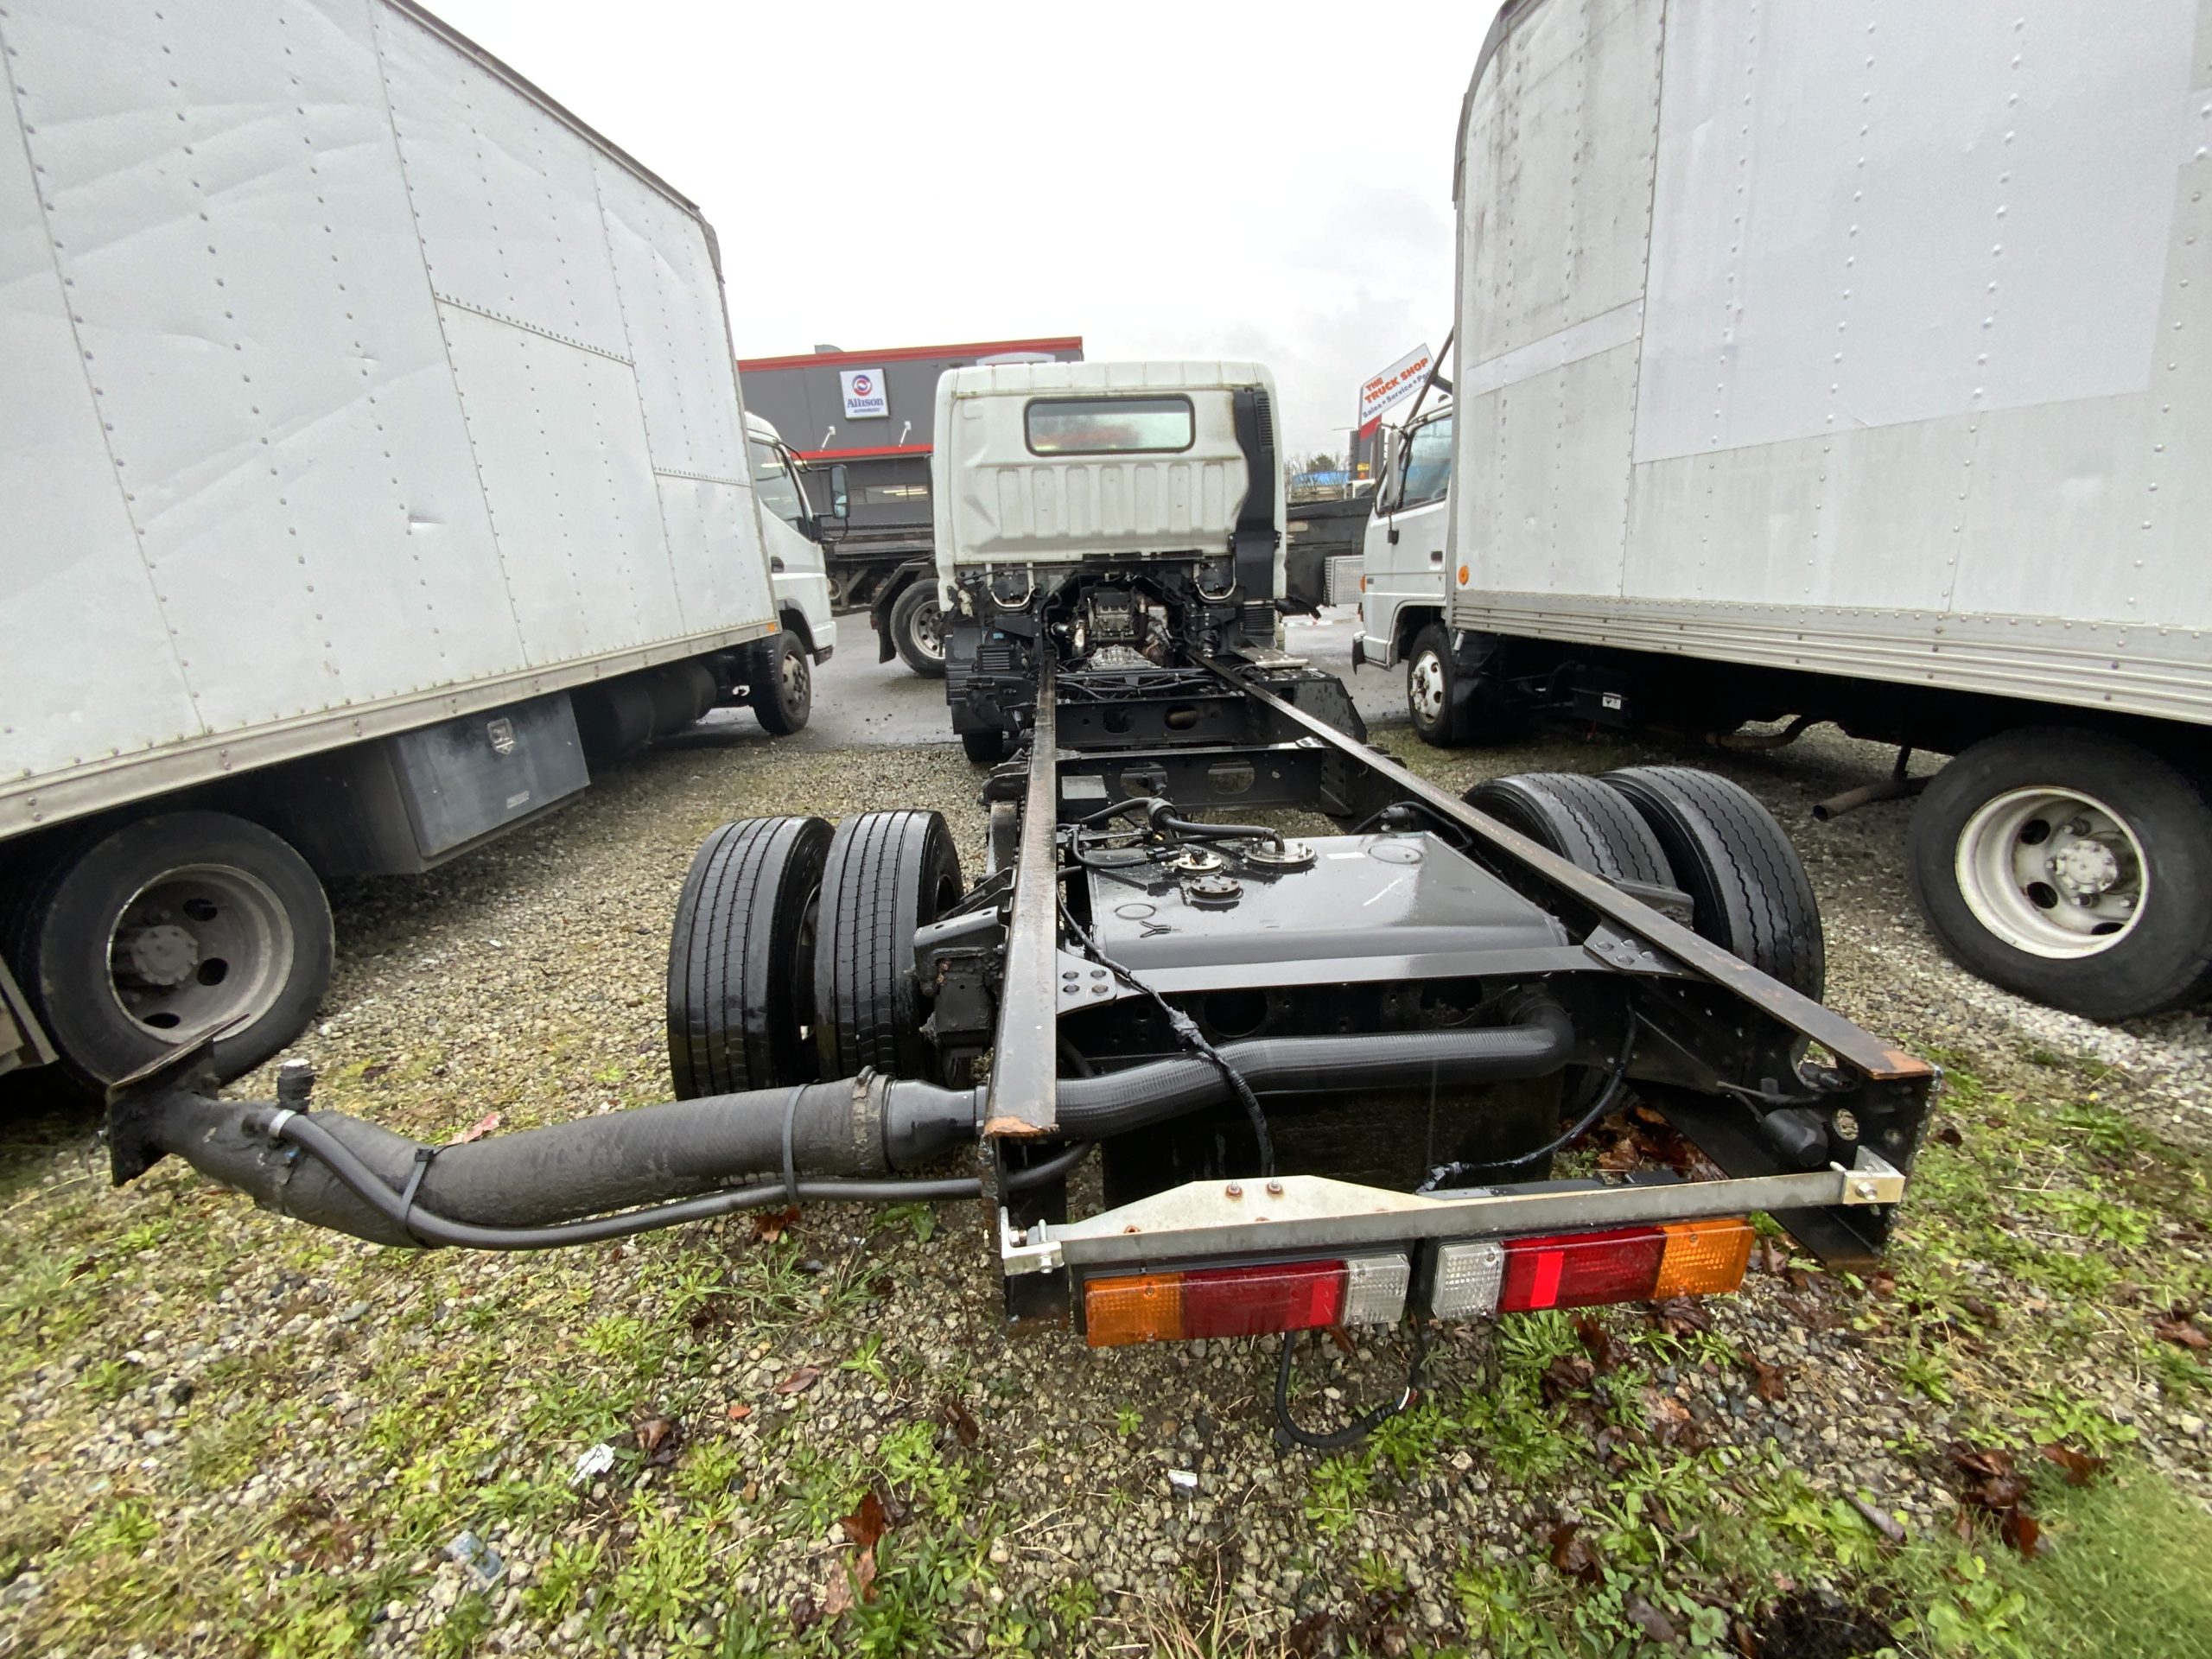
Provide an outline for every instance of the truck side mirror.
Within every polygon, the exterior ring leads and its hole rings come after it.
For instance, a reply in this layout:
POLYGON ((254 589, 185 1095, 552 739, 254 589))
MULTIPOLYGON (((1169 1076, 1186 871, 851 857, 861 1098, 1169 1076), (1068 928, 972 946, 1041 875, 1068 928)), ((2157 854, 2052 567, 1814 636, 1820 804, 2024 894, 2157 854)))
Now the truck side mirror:
POLYGON ((812 539, 824 545, 841 538, 848 528, 849 493, 847 470, 843 464, 835 464, 829 470, 830 503, 827 511, 810 514, 812 539))

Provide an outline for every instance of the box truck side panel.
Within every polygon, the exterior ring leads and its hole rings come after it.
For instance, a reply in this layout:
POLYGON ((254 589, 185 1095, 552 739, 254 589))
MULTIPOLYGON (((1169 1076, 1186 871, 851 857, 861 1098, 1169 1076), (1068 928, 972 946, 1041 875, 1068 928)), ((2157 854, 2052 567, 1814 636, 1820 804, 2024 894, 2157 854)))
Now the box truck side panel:
POLYGON ((626 363, 630 354, 598 208, 594 149, 557 118, 488 67, 457 52, 421 24, 381 5, 375 8, 377 44, 424 265, 438 297, 626 363))
POLYGON ((645 437, 664 507, 667 554, 675 588, 693 626, 701 611, 770 618, 775 608, 760 543, 760 524, 744 445, 737 378, 712 250, 696 226, 669 200, 607 157, 596 165, 602 221, 632 350, 645 437), (680 497, 690 509, 679 521, 665 506, 680 497))
POLYGON ((0 778, 33 773, 145 744, 149 734, 180 735, 199 729, 189 691, 136 543, 136 532, 106 451, 100 415, 43 225, 32 165, 18 124, 0 123, 0 361, 7 364, 8 391, 0 400, 0 499, 10 504, 6 532, 0 536, 0 661, 16 665, 0 723, 0 778), (68 660, 75 649, 56 617, 97 617, 111 647, 134 671, 106 677, 92 697, 68 660))
POLYGON ((2016 406, 2143 391, 2149 382, 2196 8, 2192 0, 2147 0, 2120 18, 2094 3, 2038 8, 2031 19, 1984 8, 1929 8, 1887 0, 1870 7, 1764 9, 1751 21, 1736 7, 1677 5, 1669 10, 1638 461, 2016 406))

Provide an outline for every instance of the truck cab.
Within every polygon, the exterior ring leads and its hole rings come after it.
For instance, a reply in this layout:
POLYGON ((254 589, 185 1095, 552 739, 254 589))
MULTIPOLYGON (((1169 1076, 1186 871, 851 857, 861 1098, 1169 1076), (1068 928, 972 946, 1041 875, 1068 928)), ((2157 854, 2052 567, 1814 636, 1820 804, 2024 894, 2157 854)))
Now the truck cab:
POLYGON ((1071 668, 1127 672, 1192 667, 1205 657, 1274 652, 1284 580, 1285 493, 1274 429, 1272 377, 1258 364, 1199 362, 997 364, 950 370, 939 381, 932 472, 936 568, 944 617, 947 696, 954 726, 974 760, 997 760, 1023 727, 1019 701, 1032 683, 1028 666, 1044 645, 1071 668))
MULTIPOLYGON (((797 635, 805 653, 817 664, 828 660, 835 649, 836 632, 822 539, 821 518, 810 510, 798 476, 803 467, 769 422, 749 412, 746 416, 747 449, 779 623, 785 632, 797 635)), ((842 493, 833 482, 833 497, 842 493)), ((832 515, 839 504, 833 499, 832 515)))
POLYGON ((1403 429, 1389 430, 1383 471, 1363 539, 1360 632, 1355 645, 1357 661, 1387 668, 1405 664, 1408 710, 1419 736, 1438 741, 1449 725, 1450 652, 1446 637, 1447 498, 1452 473, 1453 410, 1449 402, 1419 412, 1403 429))

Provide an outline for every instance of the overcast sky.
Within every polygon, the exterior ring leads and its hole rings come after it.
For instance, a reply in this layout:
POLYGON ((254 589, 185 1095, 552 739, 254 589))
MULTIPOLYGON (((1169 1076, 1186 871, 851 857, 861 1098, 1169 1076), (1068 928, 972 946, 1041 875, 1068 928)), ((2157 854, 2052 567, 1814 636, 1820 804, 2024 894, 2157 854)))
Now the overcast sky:
POLYGON ((1342 450, 1360 380, 1419 343, 1440 347, 1451 310, 1452 148, 1459 103, 1495 5, 1489 0, 1399 0, 1389 6, 1131 0, 1096 7, 1048 3, 710 3, 688 0, 431 0, 431 8, 700 203, 721 237, 734 341, 741 356, 1078 334, 1090 357, 1233 357, 1261 359, 1278 378, 1287 441, 1297 454, 1342 450))

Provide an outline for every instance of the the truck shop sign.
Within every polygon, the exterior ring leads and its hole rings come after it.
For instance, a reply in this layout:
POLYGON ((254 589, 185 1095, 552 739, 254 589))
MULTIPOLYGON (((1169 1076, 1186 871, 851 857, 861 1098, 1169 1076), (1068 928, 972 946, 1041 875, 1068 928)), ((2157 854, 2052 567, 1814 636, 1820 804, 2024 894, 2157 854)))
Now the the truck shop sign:
POLYGON ((880 369, 858 369, 840 372, 845 417, 850 419, 888 417, 887 398, 883 374, 880 369))
POLYGON ((1429 348, 1423 344, 1364 382, 1360 391, 1358 420, 1363 429, 1389 409, 1417 391, 1434 365, 1434 358, 1429 348))

